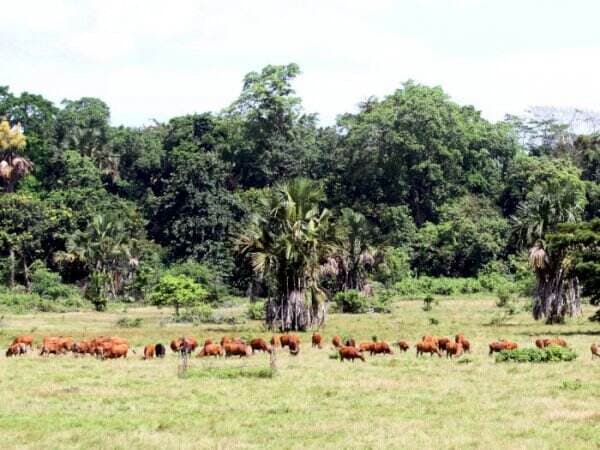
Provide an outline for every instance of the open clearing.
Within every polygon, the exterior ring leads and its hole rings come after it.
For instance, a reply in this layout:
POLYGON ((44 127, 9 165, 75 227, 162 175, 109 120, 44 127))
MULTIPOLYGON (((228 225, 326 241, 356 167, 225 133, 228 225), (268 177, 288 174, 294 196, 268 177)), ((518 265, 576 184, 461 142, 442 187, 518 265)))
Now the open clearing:
POLYGON ((268 367, 268 355, 258 354, 249 359, 193 359, 187 377, 177 377, 178 358, 170 352, 164 360, 142 361, 141 352, 144 343, 168 342, 183 333, 201 339, 231 335, 271 337, 256 321, 235 327, 208 325, 197 327, 165 323, 172 311, 148 308, 106 313, 85 312, 60 314, 4 315, 0 322, 0 339, 3 349, 15 334, 32 332, 39 343, 41 336, 61 334, 79 338, 111 334, 129 339, 138 353, 123 360, 99 361, 92 358, 57 357, 43 358, 31 354, 19 359, 0 358, 0 431, 2 448, 316 448, 532 448, 600 448, 600 360, 592 361, 588 347, 595 340, 600 342, 600 326, 585 319, 592 311, 588 306, 582 318, 557 327, 534 322, 527 312, 520 313, 501 326, 487 325, 497 310, 491 298, 457 298, 442 301, 431 313, 423 312, 422 301, 396 301, 392 315, 331 315, 323 333, 327 342, 323 350, 310 349, 310 333, 301 334, 303 345, 299 357, 278 351, 279 372, 273 379, 252 368, 268 367), (375 335, 384 340, 408 339, 411 345, 424 334, 452 335, 463 331, 475 349, 465 362, 427 357, 416 360, 414 348, 402 355, 367 357, 367 362, 343 363, 328 357, 332 352, 330 341, 333 334, 351 335, 361 342, 375 335), (514 339, 522 346, 533 346, 536 336, 561 335, 580 355, 574 362, 541 364, 496 363, 487 354, 487 342, 502 337, 514 339), (143 318, 142 328, 119 329, 115 324, 120 317, 143 318), (436 327, 429 324, 429 316, 441 321, 436 327), (237 372, 225 369, 243 368, 237 372))

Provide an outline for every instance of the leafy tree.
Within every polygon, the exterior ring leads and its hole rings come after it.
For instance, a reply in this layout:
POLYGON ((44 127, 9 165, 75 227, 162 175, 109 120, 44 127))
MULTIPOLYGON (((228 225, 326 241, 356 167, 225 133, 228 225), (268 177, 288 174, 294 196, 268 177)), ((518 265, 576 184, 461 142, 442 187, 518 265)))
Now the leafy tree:
POLYGON ((509 224, 501 215, 499 211, 486 200, 475 196, 465 196, 452 201, 440 208, 440 219, 438 224, 428 222, 418 231, 414 246, 413 265, 419 273, 437 276, 474 276, 486 263, 500 257, 503 253, 509 230, 509 224))
POLYGON ((155 291, 151 296, 153 304, 160 306, 174 306, 176 316, 179 316, 180 308, 193 306, 198 303, 202 302, 207 293, 203 287, 192 279, 184 275, 173 275, 167 274, 162 277, 155 291))
POLYGON ((450 101, 441 88, 431 88, 407 81, 402 88, 381 100, 372 98, 362 104, 359 114, 345 114, 338 123, 343 135, 342 145, 344 149, 341 159, 338 182, 342 187, 344 197, 354 205, 368 203, 405 204, 409 206, 416 224, 421 225, 436 218, 438 207, 448 199, 469 192, 491 195, 499 190, 503 168, 516 152, 516 144, 509 126, 503 124, 493 125, 484 120, 472 107, 462 107, 450 101))
POLYGON ((304 330, 309 327, 321 325, 325 319, 325 308, 326 294, 322 286, 323 277, 328 273, 337 274, 335 261, 336 245, 335 229, 330 220, 331 215, 329 210, 320 208, 319 204, 324 200, 323 190, 314 182, 304 179, 296 179, 279 185, 267 192, 262 198, 264 214, 254 214, 249 223, 237 240, 237 247, 240 252, 249 256, 254 271, 268 286, 271 296, 266 303, 266 321, 271 328, 278 327, 282 330, 304 330))
POLYGON ((272 65, 264 67, 260 73, 252 72, 245 76, 242 91, 239 98, 229 109, 226 124, 232 143, 229 150, 224 152, 224 158, 232 163, 235 175, 242 185, 248 187, 259 187, 270 186, 279 180, 296 177, 304 174, 308 165, 308 161, 316 155, 316 137, 315 116, 303 114, 300 98, 295 96, 291 83, 300 72, 299 66, 292 64, 276 66, 272 65))

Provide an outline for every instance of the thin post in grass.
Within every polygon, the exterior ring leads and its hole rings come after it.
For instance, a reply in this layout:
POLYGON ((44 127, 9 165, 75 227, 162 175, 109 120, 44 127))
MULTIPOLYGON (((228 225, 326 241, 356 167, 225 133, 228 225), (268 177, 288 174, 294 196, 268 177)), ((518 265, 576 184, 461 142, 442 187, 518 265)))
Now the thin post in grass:
POLYGON ((277 365, 276 350, 276 346, 272 344, 270 355, 270 368, 274 376, 277 372, 277 365))
POLYGON ((184 377, 187 371, 189 363, 189 357, 187 345, 185 343, 185 338, 182 338, 182 344, 180 348, 180 362, 178 366, 178 375, 181 379, 184 377))

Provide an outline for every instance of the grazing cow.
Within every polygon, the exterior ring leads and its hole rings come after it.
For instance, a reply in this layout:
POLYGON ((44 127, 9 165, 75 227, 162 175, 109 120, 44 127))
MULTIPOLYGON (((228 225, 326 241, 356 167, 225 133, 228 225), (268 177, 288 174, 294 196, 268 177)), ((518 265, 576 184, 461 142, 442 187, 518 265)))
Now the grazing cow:
POLYGON ((155 356, 158 358, 164 358, 166 351, 165 346, 161 343, 159 343, 155 345, 155 356))
POLYGON ((465 338, 463 338, 461 342, 459 342, 462 346, 463 349, 465 353, 470 353, 471 351, 471 346, 470 341, 465 338))
POLYGON ((342 346, 342 340, 341 336, 337 335, 332 338, 332 345, 336 348, 338 348, 342 346))
POLYGON ((116 344, 111 342, 103 344, 103 359, 111 359, 126 358, 128 353, 128 345, 121 343, 116 344))
POLYGON ((592 359, 594 359, 596 357, 600 357, 600 348, 596 343, 592 343, 590 348, 592 355, 592 359))
POLYGON ((346 359, 354 361, 357 358, 365 362, 365 359, 361 352, 357 348, 353 346, 344 346, 339 349, 340 361, 342 362, 346 359))
POLYGON ((451 341, 452 340, 447 337, 438 337, 438 347, 440 350, 441 351, 445 351, 446 349, 446 345, 451 342, 451 341))
POLYGON ((182 340, 180 339, 175 339, 171 341, 170 346, 171 350, 174 352, 178 352, 181 346, 182 342, 182 340))
POLYGON ((173 352, 177 352, 184 351, 189 354, 193 352, 197 348, 198 344, 196 339, 192 337, 184 337, 179 338, 172 341, 171 342, 170 346, 173 352))
POLYGON ((455 337, 455 343, 461 343, 466 339, 464 335, 465 334, 457 334, 455 337))
POLYGON ((288 347, 291 355, 297 356, 299 354, 300 350, 300 339, 298 336, 294 335, 290 335, 288 342, 288 347))
POLYGON ((233 356, 246 357, 252 355, 252 350, 251 346, 243 344, 235 343, 229 343, 225 344, 224 348, 226 357, 233 356))
POLYGON ((441 353, 437 345, 437 343, 431 340, 425 340, 427 341, 418 342, 416 345, 416 356, 418 357, 425 353, 430 353, 430 356, 433 356, 433 354, 437 354, 441 359, 441 353))
POLYGON ((388 343, 384 341, 380 341, 382 342, 377 342, 373 343, 373 345, 370 350, 370 355, 381 354, 393 354, 393 353, 388 343))
POLYGON ((6 357, 19 356, 27 353, 28 349, 28 346, 24 343, 15 343, 10 345, 6 352, 6 357))
POLYGON ((455 343, 457 342, 453 342, 449 341, 446 345, 445 349, 447 358, 451 358, 453 356, 460 357, 463 353, 463 345, 461 342, 455 343))
POLYGON ((223 351, 222 347, 218 344, 209 344, 207 345, 206 345, 198 352, 197 357, 201 357, 210 356, 219 357, 223 355, 223 351))
POLYGON ((356 343, 354 339, 350 337, 351 338, 347 338, 345 342, 345 346, 356 347, 356 343))
POLYGON ((13 340, 12 344, 24 344, 30 348, 31 350, 33 347, 33 337, 30 335, 20 335, 22 336, 18 336, 13 340))
POLYGON ((276 335, 273 335, 270 342, 273 347, 281 347, 281 344, 280 337, 276 335))
POLYGON ((316 347, 320 349, 322 348, 322 336, 317 332, 316 332, 312 334, 312 338, 311 339, 313 348, 316 347))
POLYGON ((359 345, 359 352, 369 351, 370 353, 375 343, 376 342, 371 342, 373 341, 369 342, 361 342, 359 345))
POLYGON ((209 338, 204 341, 204 346, 210 345, 214 343, 213 342, 211 338, 209 338))
POLYGON ((72 345, 71 350, 74 355, 84 355, 90 353, 90 348, 91 346, 90 342, 86 341, 82 341, 74 342, 72 345))
POLYGON ((286 334, 279 336, 280 343, 282 348, 283 348, 289 345, 290 337, 290 335, 286 333, 286 334))
POLYGON ((63 347, 58 338, 55 340, 45 339, 42 345, 40 356, 46 356, 52 354, 58 355, 64 352, 63 347))
POLYGON ((406 341, 402 340, 401 340, 396 343, 396 344, 402 352, 406 352, 410 347, 410 346, 406 341))
POLYGON ((428 342, 438 347, 438 339, 436 336, 426 335, 422 337, 422 342, 428 342))
POLYGON ((567 343, 564 339, 560 338, 551 338, 547 339, 544 339, 544 346, 547 347, 552 345, 556 346, 567 347, 567 343))
POLYGON ((515 342, 507 340, 501 339, 501 340, 493 342, 489 344, 489 353, 490 357, 494 352, 500 352, 504 350, 513 350, 518 348, 518 344, 515 342))
POLYGON ((544 339, 536 339, 535 344, 538 348, 542 349, 546 346, 545 345, 544 339))
POLYGON ((257 338, 250 341, 250 345, 252 349, 252 354, 256 351, 261 351, 271 353, 271 348, 264 340, 260 338, 257 338))
POLYGON ((144 347, 144 354, 143 359, 145 360, 149 359, 153 359, 155 355, 155 345, 153 344, 149 344, 144 347))

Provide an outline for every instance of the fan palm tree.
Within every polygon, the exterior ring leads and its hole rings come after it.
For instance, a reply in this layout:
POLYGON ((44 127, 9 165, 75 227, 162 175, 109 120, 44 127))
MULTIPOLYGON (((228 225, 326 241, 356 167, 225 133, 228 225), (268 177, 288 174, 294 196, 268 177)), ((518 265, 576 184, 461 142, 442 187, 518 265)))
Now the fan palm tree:
POLYGON ((0 182, 4 187, 5 192, 14 192, 14 188, 17 182, 31 171, 32 167, 32 163, 26 158, 17 154, 17 151, 24 149, 26 142, 25 136, 19 126, 12 127, 5 119, 0 122, 0 182))
POLYGON ((529 263, 536 275, 537 281, 534 296, 533 317, 538 320, 545 316, 547 323, 562 323, 565 317, 580 314, 581 309, 579 280, 572 269, 570 260, 565 253, 557 250, 551 251, 547 248, 545 240, 547 234, 556 230, 559 223, 571 223, 579 221, 583 212, 583 204, 580 193, 565 186, 560 186, 556 183, 551 183, 543 187, 538 187, 528 195, 527 199, 518 206, 517 214, 512 218, 513 230, 521 246, 530 246, 529 255, 529 263))
POLYGON ((304 330, 309 327, 321 325, 325 319, 327 295, 321 284, 324 276, 337 273, 337 266, 333 259, 338 252, 336 230, 332 223, 329 210, 320 208, 319 203, 324 200, 324 192, 315 182, 305 179, 297 179, 279 185, 266 192, 261 199, 261 212, 253 215, 247 228, 236 240, 236 249, 249 257, 255 274, 267 285, 273 296, 269 298, 266 307, 266 323, 272 328, 278 327, 283 330, 304 330))

